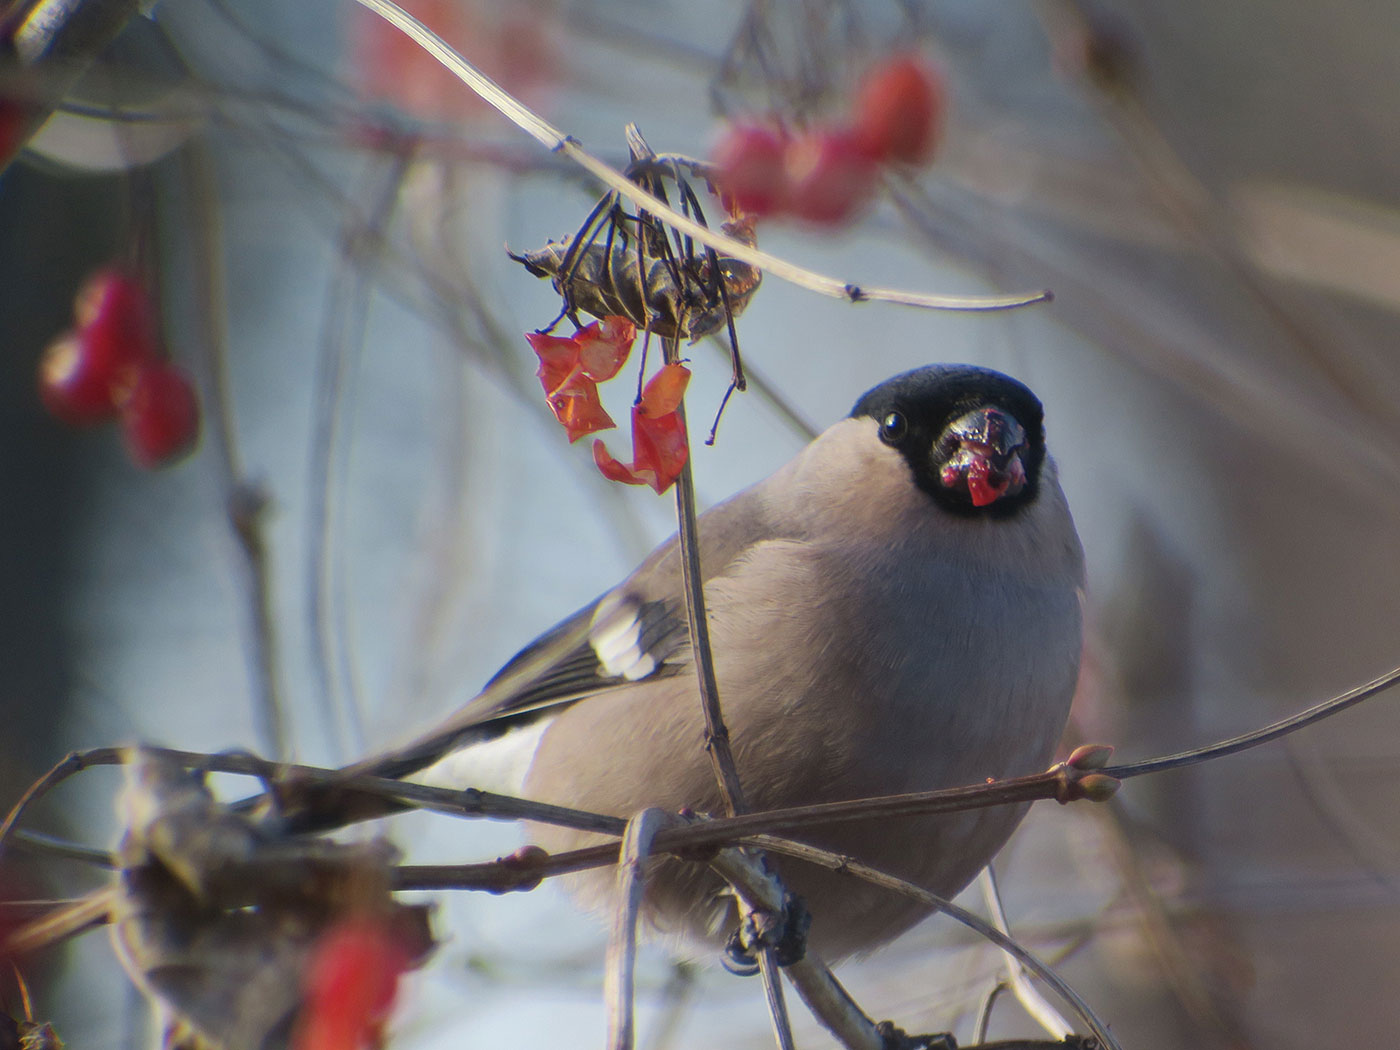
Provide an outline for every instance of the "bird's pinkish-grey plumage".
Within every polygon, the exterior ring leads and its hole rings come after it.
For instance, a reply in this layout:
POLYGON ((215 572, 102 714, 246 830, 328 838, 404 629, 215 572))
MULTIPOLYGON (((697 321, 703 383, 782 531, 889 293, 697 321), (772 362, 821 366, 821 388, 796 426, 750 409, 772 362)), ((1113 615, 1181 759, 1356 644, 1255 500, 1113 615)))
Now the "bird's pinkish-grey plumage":
MULTIPOLYGON (((717 680, 741 783, 751 809, 759 810, 964 785, 1037 771, 1048 764, 1064 726, 1077 678, 1081 641, 1082 552, 1052 461, 1044 452, 1039 402, 1021 384, 991 371, 964 366, 929 366, 878 386, 777 473, 705 513, 700 519, 701 557, 717 680), (1024 443, 994 451, 973 437, 988 411, 1024 443), (973 477, 950 466, 981 459, 973 477)), ((420 742, 357 765, 355 769, 472 787, 482 740, 527 742, 524 795, 542 801, 626 818, 645 807, 720 811, 685 622, 678 546, 674 539, 656 550, 631 577, 519 654, 474 702, 420 742)), ((867 821, 801 833, 805 841, 861 859, 948 897, 961 890, 996 853, 1024 814, 1024 807, 1002 807, 949 816, 867 821)), ((913 925, 927 910, 850 877, 781 858, 775 864, 812 913, 811 945, 827 959, 868 951, 913 925)), ((662 928, 708 941, 723 935, 728 915, 717 878, 701 864, 658 861, 649 885, 648 912, 662 928)), ((551 851, 598 841, 565 829, 537 826, 531 837, 551 851)), ((610 871, 574 877, 581 896, 602 903, 613 883, 610 871)))

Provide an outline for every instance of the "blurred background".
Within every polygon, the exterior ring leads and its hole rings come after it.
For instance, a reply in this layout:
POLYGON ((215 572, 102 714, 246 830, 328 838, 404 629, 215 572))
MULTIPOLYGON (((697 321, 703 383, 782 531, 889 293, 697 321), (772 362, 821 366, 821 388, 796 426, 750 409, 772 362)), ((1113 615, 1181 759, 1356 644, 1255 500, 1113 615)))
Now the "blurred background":
MULTIPOLYGON (((611 584, 673 528, 671 499, 607 484, 546 413, 523 334, 554 319, 558 296, 505 256, 575 231, 599 190, 502 119, 349 0, 163 0, 149 9, 92 1, 68 6, 114 28, 101 51, 10 63, 1 82, 27 115, 64 102, 0 182, 0 806, 70 749, 144 739, 194 751, 240 747, 332 764, 409 735, 468 697, 521 644, 611 584), (203 435, 193 456, 163 471, 135 467, 112 426, 75 430, 44 413, 33 379, 42 350, 72 323, 74 292, 96 268, 136 259, 150 279, 170 356, 197 379, 203 435)), ((915 48, 944 71, 950 106, 945 143, 927 171, 891 174, 860 221, 837 229, 762 223, 762 248, 841 280, 952 294, 1054 290, 1054 303, 1001 314, 955 314, 827 300, 769 278, 738 324, 746 364, 778 394, 735 396, 712 448, 695 448, 696 487, 706 505, 767 474, 884 377, 929 361, 971 360, 1011 372, 1036 390, 1091 566, 1086 673, 1067 742, 1109 741, 1129 760, 1241 733, 1369 679, 1400 661, 1400 188, 1400 110, 1393 104, 1400 6, 1364 0, 1209 3, 764 0, 718 6, 634 0, 426 0, 410 8, 504 86, 616 166, 626 162, 622 125, 635 120, 657 151, 707 156, 729 118, 775 113, 796 124, 841 119, 862 72, 896 49, 915 48)), ((1391 1045, 1400 1026, 1400 776, 1398 699, 1384 695, 1300 736, 1203 767, 1129 782, 1111 807, 1038 807, 998 863, 1013 930, 1073 982, 1129 1048, 1391 1045)), ((435 928, 446 944, 410 985, 390 1031, 397 1048, 602 1041, 602 929, 549 887, 527 895, 442 899, 435 928)), ((870 1014, 914 1031, 951 1030, 968 1043, 979 1002, 998 981, 999 955, 939 918, 839 974, 870 1014)), ((644 956, 640 1029, 648 1046, 765 1045, 770 1039, 759 986, 652 945, 644 956)), ((73 1047, 140 1045, 149 1023, 99 932, 43 957, 35 1007, 73 1047)), ((96 846, 111 844, 116 773, 96 769, 62 786, 36 811, 31 827, 96 846)), ((513 827, 413 817, 389 829, 415 860, 488 860, 520 843, 513 827)), ((3 861, 10 884, 58 896, 99 884, 92 871, 15 851, 3 861)), ((691 419, 709 420, 729 380, 724 351, 704 341, 692 347, 691 419)), ((993 1037, 1037 1031, 1007 998, 993 1012, 993 1037)), ((804 1021, 802 1046, 828 1038, 804 1021)), ((624 382, 607 403, 625 418, 624 382)))

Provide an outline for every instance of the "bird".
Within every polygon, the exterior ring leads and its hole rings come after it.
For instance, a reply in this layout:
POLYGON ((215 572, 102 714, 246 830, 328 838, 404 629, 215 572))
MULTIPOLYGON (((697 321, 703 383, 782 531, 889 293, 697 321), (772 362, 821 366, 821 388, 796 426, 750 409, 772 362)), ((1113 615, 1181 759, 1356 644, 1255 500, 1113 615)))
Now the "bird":
MULTIPOLYGON (((751 811, 960 786, 1043 770, 1053 757, 1075 691, 1082 643, 1083 551, 1045 439, 1042 402, 1023 384, 988 367, 938 363, 907 371, 874 387, 776 473, 706 511, 698 520, 699 553, 716 679, 740 783, 751 811)), ((482 787, 488 769, 511 768, 525 798, 625 818, 650 807, 718 814, 723 806, 708 753, 684 598, 680 546, 674 536, 651 553, 631 575, 516 654, 473 700, 420 739, 359 762, 348 770, 459 788, 482 787)), ((962 890, 1001 848, 1026 812, 1024 804, 940 816, 894 817, 807 830, 794 837, 887 870, 946 898, 962 890)), ((811 919, 808 946, 827 962, 867 954, 924 918, 927 907, 837 872, 787 858, 772 859, 785 886, 803 899, 811 919)), ((665 857, 649 870, 644 912, 658 930, 694 947, 718 943, 737 912, 719 880, 703 864, 665 857)), ((603 841, 595 834, 537 824, 529 826, 536 844, 554 852, 603 841)), ((571 876, 574 892, 586 905, 606 906, 614 876, 603 870, 571 876)))

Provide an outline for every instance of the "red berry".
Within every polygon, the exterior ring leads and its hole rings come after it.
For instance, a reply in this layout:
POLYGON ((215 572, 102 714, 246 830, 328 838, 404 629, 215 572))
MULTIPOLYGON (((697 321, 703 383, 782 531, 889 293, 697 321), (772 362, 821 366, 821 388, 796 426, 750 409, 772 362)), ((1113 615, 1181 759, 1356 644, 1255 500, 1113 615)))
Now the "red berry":
MULTIPOLYGON (((97 272, 87 281, 75 299, 75 321, 96 360, 107 363, 114 370, 141 364, 156 357, 158 342, 151 303, 143 286, 115 268, 97 272)), ((114 383, 130 377, 114 377, 114 383)))
POLYGON ((198 435, 199 417, 198 402, 191 382, 181 370, 166 361, 153 360, 140 367, 130 395, 122 405, 122 425, 129 453, 137 464, 148 469, 167 464, 191 450, 198 435))
POLYGON ((87 281, 76 298, 74 311, 79 330, 60 337, 45 352, 39 363, 40 398, 51 413, 64 422, 81 426, 110 419, 130 393, 140 366, 154 359, 157 344, 150 305, 142 286, 116 270, 103 270, 87 281))
POLYGON ((915 55, 901 55, 886 60, 868 74, 860 89, 857 101, 854 132, 858 146, 866 156, 876 161, 921 164, 930 160, 942 135, 947 103, 947 92, 942 78, 936 70, 915 55))
POLYGON ((758 217, 776 214, 785 208, 787 193, 787 183, 784 165, 786 138, 779 130, 749 124, 732 126, 716 148, 714 161, 719 173, 717 177, 724 202, 731 214, 746 214, 758 217))
POLYGON ((812 132, 790 143, 785 157, 787 177, 790 185, 789 209, 799 217, 822 225, 838 225, 849 221, 872 197, 877 175, 876 164, 857 148, 854 138, 848 131, 812 132))
POLYGON ((48 346, 40 359, 38 374, 40 399, 47 409, 55 418, 71 425, 91 425, 108 420, 116 414, 111 371, 104 362, 96 362, 82 334, 70 332, 61 336, 48 346))

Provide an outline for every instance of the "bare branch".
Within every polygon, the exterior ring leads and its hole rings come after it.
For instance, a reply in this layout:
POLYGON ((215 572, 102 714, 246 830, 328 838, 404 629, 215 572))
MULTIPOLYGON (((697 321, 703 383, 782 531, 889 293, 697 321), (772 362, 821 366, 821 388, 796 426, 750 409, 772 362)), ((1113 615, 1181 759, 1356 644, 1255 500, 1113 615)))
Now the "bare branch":
POLYGON ((617 901, 605 963, 604 998, 608 1014, 608 1046, 613 1050, 632 1050, 635 1042, 635 969, 638 925, 642 904, 646 864, 657 833, 675 819, 661 809, 652 808, 643 811, 628 821, 621 843, 617 874, 617 901))
POLYGON ((793 841, 765 835, 755 837, 765 849, 804 860, 837 871, 847 872, 866 881, 914 899, 929 907, 940 910, 1015 957, 1045 982, 1073 1008, 1106 1050, 1123 1050, 1105 1025, 1078 994, 1048 966, 1016 942, 976 915, 911 883, 852 858, 793 841))
POLYGON ((684 216, 581 147, 576 140, 563 134, 485 76, 425 25, 388 0, 356 0, 407 35, 492 106, 551 151, 562 153, 637 207, 659 217, 676 230, 720 252, 757 267, 781 279, 826 296, 855 302, 884 301, 928 309, 971 311, 1003 310, 1048 301, 1052 296, 1048 290, 1009 296, 952 296, 863 286, 818 274, 740 242, 684 216))
POLYGON ((1120 780, 1171 769, 1180 768, 1235 754, 1275 740, 1312 725, 1386 690, 1400 681, 1400 666, 1364 684, 1307 709, 1302 712, 1259 729, 1218 743, 1160 758, 1118 766, 1107 766, 1100 770, 1103 774, 1120 780))
MULTIPOLYGON (((851 1050, 882 1050, 884 1042, 875 1024, 850 997, 823 963, 809 952, 804 957, 784 968, 799 994, 823 1026, 851 1050)), ((710 862, 750 907, 780 913, 784 906, 783 891, 773 876, 763 870, 755 858, 735 849, 725 849, 710 862)))
MULTIPOLYGON (((1062 1040, 1074 1030, 1057 1011, 1045 1000, 1028 980, 1024 965, 1013 955, 1003 952, 1006 964, 1005 982, 1028 1015, 1038 1023, 1051 1037, 1062 1040)), ((998 930, 1007 936, 1011 935, 1001 898, 994 868, 990 863, 979 875, 978 879, 991 920, 998 930)))
POLYGON ((180 154, 196 216, 190 232, 196 241, 194 283, 201 307, 197 312, 201 328, 196 357, 211 425, 207 430, 222 490, 225 514, 242 556, 242 575, 248 619, 248 661, 254 719, 262 745, 278 760, 287 756, 276 632, 273 625, 272 598, 264 525, 265 495, 246 476, 238 447, 228 370, 224 254, 216 181, 206 147, 197 141, 180 154))

